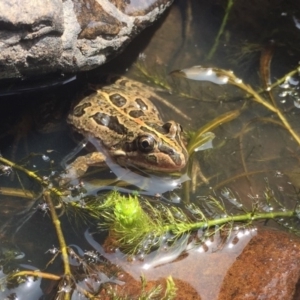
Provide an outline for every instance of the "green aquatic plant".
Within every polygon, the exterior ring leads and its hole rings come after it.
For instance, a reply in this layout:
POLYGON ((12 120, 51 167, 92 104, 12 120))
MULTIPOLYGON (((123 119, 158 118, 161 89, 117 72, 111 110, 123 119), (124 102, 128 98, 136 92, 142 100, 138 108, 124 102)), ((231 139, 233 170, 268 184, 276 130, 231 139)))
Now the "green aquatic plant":
POLYGON ((170 300, 175 298, 176 297, 176 293, 177 289, 172 277, 170 276, 168 276, 167 279, 167 284, 165 293, 163 298, 161 299, 164 300, 170 300))
POLYGON ((239 110, 234 110, 217 117, 217 118, 206 124, 195 132, 190 135, 190 137, 187 148, 189 155, 192 155, 196 149, 200 147, 206 143, 214 138, 214 134, 210 132, 215 129, 222 124, 229 122, 235 119, 239 116, 240 112, 239 110))
POLYGON ((171 91, 172 88, 167 80, 166 68, 160 65, 155 65, 150 68, 145 59, 138 59, 135 64, 134 66, 137 71, 138 75, 141 76, 141 75, 149 82, 155 85, 156 86, 168 91, 171 91))
POLYGON ((219 45, 219 42, 220 38, 224 32, 225 27, 227 23, 229 15, 231 11, 232 7, 234 3, 234 0, 228 0, 226 9, 225 14, 223 18, 222 23, 219 30, 214 42, 214 43, 207 56, 206 59, 209 60, 213 57, 219 45))
POLYGON ((137 195, 132 195, 126 196, 122 195, 116 191, 114 191, 107 196, 104 204, 97 206, 93 206, 93 211, 102 216, 102 220, 99 224, 99 228, 109 228, 109 231, 112 238, 115 239, 125 252, 130 253, 136 253, 145 246, 145 241, 151 232, 153 238, 162 236, 165 229, 162 222, 162 216, 160 211, 154 210, 148 201, 144 201, 144 210, 141 206, 137 195))
POLYGON ((171 276, 166 277, 166 286, 164 290, 161 284, 155 285, 152 288, 148 289, 147 288, 148 283, 144 275, 140 275, 141 282, 141 290, 140 294, 134 297, 131 295, 124 295, 120 296, 115 289, 109 288, 107 292, 111 300, 130 300, 134 299, 139 300, 171 300, 176 298, 176 294, 177 288, 171 276))
MULTIPOLYGON (((181 236, 200 230, 205 232, 205 238, 226 227, 226 231, 236 225, 240 227, 246 227, 252 224, 256 220, 265 220, 272 219, 276 221, 281 220, 279 223, 283 224, 282 219, 297 219, 299 214, 300 208, 299 203, 294 209, 288 209, 282 205, 274 195, 270 198, 270 187, 266 186, 264 198, 261 202, 256 202, 252 207, 247 208, 239 198, 229 189, 222 189, 221 196, 223 201, 232 204, 237 213, 229 213, 226 208, 225 204, 213 196, 207 196, 201 205, 188 204, 184 209, 177 207, 160 204, 155 206, 145 199, 139 200, 138 195, 130 195, 126 196, 119 194, 116 190, 106 197, 109 204, 98 208, 102 210, 104 206, 106 208, 102 211, 103 219, 99 224, 100 229, 109 227, 109 232, 115 243, 116 247, 129 254, 148 253, 152 250, 161 247, 167 237, 169 245, 180 240, 181 236)), ((300 233, 295 227, 294 231, 300 233)))
MULTIPOLYGON (((257 91, 253 89, 251 85, 244 83, 242 79, 238 78, 233 72, 221 69, 213 68, 206 68, 199 66, 195 66, 187 69, 177 70, 170 73, 174 76, 186 78, 191 80, 202 81, 209 81, 213 82, 217 84, 230 84, 239 88, 248 94, 252 100, 259 104, 263 106, 271 112, 275 114, 297 143, 300 145, 300 138, 295 129, 291 126, 284 113, 275 105, 263 97, 260 93, 262 91, 257 91)), ((299 72, 299 68, 290 72, 280 79, 274 84, 269 86, 268 90, 270 90, 281 83, 286 81, 287 78, 299 72)))

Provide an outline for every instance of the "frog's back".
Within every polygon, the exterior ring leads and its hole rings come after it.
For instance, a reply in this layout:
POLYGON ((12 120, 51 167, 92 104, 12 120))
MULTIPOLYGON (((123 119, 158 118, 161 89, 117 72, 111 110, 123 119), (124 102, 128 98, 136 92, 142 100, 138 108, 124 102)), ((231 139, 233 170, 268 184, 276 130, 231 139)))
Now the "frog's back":
POLYGON ((131 140, 135 137, 143 132, 150 132, 154 130, 164 132, 163 123, 157 109, 147 98, 147 92, 143 87, 136 82, 125 78, 121 78, 114 83, 97 88, 95 92, 85 98, 76 105, 68 117, 68 123, 75 127, 77 131, 84 135, 88 134, 100 140, 106 145, 110 147, 118 143, 126 136, 127 141, 131 140))

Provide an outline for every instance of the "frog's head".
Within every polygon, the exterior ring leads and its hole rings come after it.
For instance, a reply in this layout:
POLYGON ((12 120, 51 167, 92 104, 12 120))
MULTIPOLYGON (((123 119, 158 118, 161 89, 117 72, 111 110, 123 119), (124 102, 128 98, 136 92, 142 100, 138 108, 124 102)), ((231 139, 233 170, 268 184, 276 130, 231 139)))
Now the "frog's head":
POLYGON ((186 166, 188 158, 187 151, 181 136, 182 130, 181 126, 173 121, 169 121, 161 126, 162 130, 149 131, 143 130, 133 141, 124 143, 122 149, 115 151, 114 155, 117 162, 123 165, 133 165, 154 171, 167 172, 172 172, 181 170, 186 166))

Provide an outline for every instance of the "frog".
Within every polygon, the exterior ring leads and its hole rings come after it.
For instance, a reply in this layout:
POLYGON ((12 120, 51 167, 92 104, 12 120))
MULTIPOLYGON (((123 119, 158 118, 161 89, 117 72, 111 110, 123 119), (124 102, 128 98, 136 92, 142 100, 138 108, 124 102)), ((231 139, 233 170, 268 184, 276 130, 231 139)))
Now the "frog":
POLYGON ((77 178, 83 176, 90 166, 103 166, 108 158, 112 160, 123 167, 132 166, 155 172, 172 172, 181 171, 186 166, 188 159, 188 154, 186 149, 182 126, 173 120, 164 122, 157 108, 150 99, 156 95, 146 85, 132 79, 123 77, 112 78, 108 84, 93 87, 93 93, 85 97, 76 105, 72 109, 67 118, 67 122, 71 128, 93 144, 99 145, 103 151, 96 150, 76 158, 73 162, 66 166, 66 172, 68 177, 77 178))

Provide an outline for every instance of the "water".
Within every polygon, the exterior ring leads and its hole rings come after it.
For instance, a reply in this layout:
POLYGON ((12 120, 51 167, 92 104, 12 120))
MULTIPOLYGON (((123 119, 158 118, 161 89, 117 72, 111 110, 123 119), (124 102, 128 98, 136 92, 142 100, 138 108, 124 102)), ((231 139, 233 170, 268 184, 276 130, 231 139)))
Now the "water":
MULTIPOLYGON (((238 111, 238 116, 213 128, 214 137, 212 149, 197 152, 194 158, 200 164, 202 174, 197 177, 190 189, 178 187, 177 179, 168 179, 166 184, 155 174, 147 181, 148 174, 118 173, 118 177, 130 177, 130 186, 120 186, 121 191, 128 192, 143 186, 143 196, 160 194, 150 198, 168 203, 194 203, 210 216, 219 217, 225 214, 233 214, 242 209, 250 210, 254 207, 263 212, 294 208, 298 202, 297 193, 299 186, 299 145, 293 136, 292 131, 299 135, 299 75, 296 70, 288 79, 283 77, 299 67, 299 4, 292 1, 268 1, 234 2, 217 44, 216 38, 226 12, 226 1, 190 1, 178 0, 161 20, 136 38, 121 55, 106 65, 90 72, 67 76, 56 85, 51 81, 46 87, 41 82, 35 85, 15 86, 13 92, 2 89, 0 119, 0 149, 2 156, 38 173, 51 183, 62 169, 59 162, 74 149, 75 145, 65 121, 72 102, 84 96, 89 82, 96 83, 106 73, 123 74, 146 83, 159 90, 159 95, 165 98, 190 117, 190 122, 162 104, 158 104, 164 120, 177 120, 186 131, 194 131, 226 113, 238 111), (280 111, 290 126, 284 125, 275 111, 248 97, 246 92, 230 84, 218 85, 211 82, 192 80, 167 75, 173 71, 199 66, 203 67, 230 70, 240 79, 256 91, 265 91, 261 95, 265 101, 280 111), (225 211, 220 211, 208 198, 211 194, 224 202, 225 211), (269 87, 280 78, 284 79, 268 93, 269 87), (166 192, 176 187, 173 193, 166 192)), ((5 263, 0 278, 13 268, 44 270, 52 256, 48 250, 59 246, 50 215, 50 210, 42 196, 42 189, 40 185, 21 172, 3 168, 0 180, 1 193, 0 244, 1 249, 14 249, 26 254, 5 263)), ((204 299, 216 299, 220 284, 227 270, 256 231, 251 231, 235 240, 232 234, 221 251, 216 244, 204 243, 189 250, 186 258, 179 259, 171 253, 168 257, 177 258, 176 263, 170 263, 167 258, 162 266, 142 271, 150 281, 170 275, 179 278, 204 299), (228 262, 221 271, 215 269, 218 260, 228 262), (191 266, 196 260, 198 266, 186 271, 186 265, 191 266)), ((105 232, 98 237, 96 245, 86 234, 88 228, 95 232, 94 222, 87 225, 67 210, 69 219, 61 208, 61 225, 67 244, 71 245, 79 257, 86 250, 98 250, 107 260, 119 265, 138 281, 144 263, 128 264, 119 250, 113 254, 105 254, 101 245, 106 237, 105 232)), ((19 299, 38 299, 44 293, 47 299, 54 299, 51 290, 58 282, 37 279, 32 286, 32 279, 29 275, 25 282, 0 292, 2 299, 16 293, 19 299)), ((92 195, 103 190, 112 190, 116 183, 115 175, 107 169, 97 174, 97 181, 87 181, 84 187, 78 187, 76 199, 65 198, 65 201, 80 201, 84 189, 88 189, 92 195), (112 181, 101 188, 104 179, 112 181)), ((63 268, 59 255, 45 272, 61 275, 63 268)), ((284 228, 270 221, 268 227, 299 229, 298 224, 281 219, 284 228)), ((112 282, 121 278, 110 274, 112 267, 98 271, 105 280, 112 282)), ((111 162, 109 167, 116 173, 121 170, 111 162)), ((72 299, 84 299, 82 295, 75 293, 72 299)))

